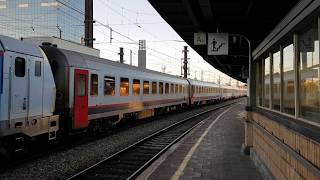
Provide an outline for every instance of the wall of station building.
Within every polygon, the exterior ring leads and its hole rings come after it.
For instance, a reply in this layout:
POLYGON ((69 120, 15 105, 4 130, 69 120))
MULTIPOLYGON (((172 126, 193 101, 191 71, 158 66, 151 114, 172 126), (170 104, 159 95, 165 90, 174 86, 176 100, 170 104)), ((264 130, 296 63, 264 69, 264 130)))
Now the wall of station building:
POLYGON ((303 135, 261 115, 257 113, 253 113, 253 118, 256 124, 253 127, 253 147, 256 154, 276 179, 306 179, 315 180, 320 178, 318 173, 320 166, 320 144, 317 142, 303 135))
POLYGON ((295 7, 296 13, 288 13, 292 16, 297 15, 283 27, 288 29, 286 33, 280 27, 278 32, 274 30, 273 39, 266 44, 261 50, 254 58, 254 78, 250 78, 254 81, 254 92, 250 95, 255 97, 255 103, 248 112, 249 126, 247 123, 247 143, 251 147, 251 156, 260 169, 266 168, 269 174, 277 179, 320 179, 320 49, 319 45, 320 29, 320 2, 309 0, 305 0, 297 6, 301 6, 305 3, 305 7, 299 12, 295 7), (290 22, 297 22, 295 25, 290 22))

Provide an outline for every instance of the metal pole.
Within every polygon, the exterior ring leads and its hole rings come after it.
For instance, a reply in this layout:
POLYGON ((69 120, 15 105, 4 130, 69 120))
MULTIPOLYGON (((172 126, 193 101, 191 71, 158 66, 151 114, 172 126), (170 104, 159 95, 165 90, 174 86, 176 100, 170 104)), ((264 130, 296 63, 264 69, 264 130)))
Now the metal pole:
POLYGON ((183 77, 186 78, 187 78, 188 71, 188 67, 187 66, 188 62, 187 53, 188 53, 187 46, 184 46, 184 51, 183 49, 184 55, 184 62, 183 60, 184 63, 183 68, 184 72, 183 77))
POLYGON ((254 106, 255 104, 255 100, 254 96, 256 95, 252 94, 255 92, 254 89, 255 88, 254 83, 252 60, 251 47, 251 43, 249 39, 245 36, 241 34, 229 34, 232 36, 237 36, 242 38, 246 40, 248 44, 248 58, 249 68, 248 66, 249 72, 249 77, 247 81, 249 89, 248 90, 248 95, 249 93, 247 104, 249 106, 254 106))
POLYGON ((123 56, 124 56, 124 52, 122 47, 120 47, 120 52, 118 53, 120 56, 120 63, 124 63, 123 56))
POLYGON ((130 65, 132 65, 132 50, 130 50, 130 65))
POLYGON ((85 26, 85 45, 91 47, 93 47, 93 40, 94 42, 93 33, 93 22, 94 24, 93 17, 93 0, 85 0, 85 22, 84 20, 85 26))
POLYGON ((298 34, 295 33, 294 35, 294 39, 293 43, 294 47, 294 83, 295 81, 294 86, 295 107, 295 118, 298 118, 300 113, 299 104, 299 82, 299 74, 298 72, 300 68, 299 65, 300 56, 299 51, 299 45, 298 40, 299 42, 299 38, 298 34))
MULTIPOLYGON (((233 36, 238 36, 246 40, 248 44, 248 51, 249 75, 249 79, 248 77, 247 82, 249 85, 249 89, 248 90, 249 94, 248 98, 247 105, 249 108, 253 106, 255 106, 255 91, 255 84, 254 75, 253 77, 254 71, 252 62, 251 45, 251 44, 249 40, 246 36, 239 34, 237 34, 233 36)), ((250 153, 250 149, 253 145, 253 123, 252 114, 249 110, 247 113, 247 119, 245 122, 245 141, 241 148, 242 153, 249 155, 250 153)))
POLYGON ((59 31, 59 38, 62 39, 62 30, 58 24, 57 26, 56 26, 59 31))
POLYGON ((112 35, 112 31, 113 31, 111 27, 110 30, 110 43, 112 43, 112 39, 113 39, 112 35))

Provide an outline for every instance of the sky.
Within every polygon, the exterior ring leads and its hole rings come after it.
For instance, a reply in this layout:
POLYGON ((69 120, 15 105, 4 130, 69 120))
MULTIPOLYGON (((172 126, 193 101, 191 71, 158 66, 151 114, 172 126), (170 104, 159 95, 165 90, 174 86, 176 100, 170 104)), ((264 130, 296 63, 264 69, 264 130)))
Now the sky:
POLYGON ((101 57, 112 60, 119 60, 119 48, 124 47, 124 60, 126 64, 130 64, 130 51, 132 51, 132 65, 137 66, 138 62, 138 40, 146 40, 147 62, 147 69, 168 73, 174 75, 181 75, 181 70, 183 53, 182 51, 184 46, 188 46, 189 68, 190 78, 217 83, 220 77, 221 83, 231 83, 232 85, 236 85, 237 81, 222 73, 217 70, 210 65, 206 61, 181 39, 181 38, 162 18, 147 0, 94 0, 94 19, 97 21, 94 25, 94 38, 96 39, 94 43, 94 48, 100 49, 100 53, 101 57), (112 33, 110 33, 110 28, 112 28, 112 33), (109 40, 111 36, 113 40, 109 40))

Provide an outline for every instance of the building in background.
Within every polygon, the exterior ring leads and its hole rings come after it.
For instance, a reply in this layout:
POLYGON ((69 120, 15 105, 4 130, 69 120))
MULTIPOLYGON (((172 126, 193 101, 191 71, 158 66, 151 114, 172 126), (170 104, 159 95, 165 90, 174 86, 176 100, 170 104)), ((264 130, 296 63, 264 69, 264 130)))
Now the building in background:
POLYGON ((53 36, 79 43, 83 43, 84 35, 85 6, 85 0, 0 0, 0 34, 16 38, 40 36, 53 36))

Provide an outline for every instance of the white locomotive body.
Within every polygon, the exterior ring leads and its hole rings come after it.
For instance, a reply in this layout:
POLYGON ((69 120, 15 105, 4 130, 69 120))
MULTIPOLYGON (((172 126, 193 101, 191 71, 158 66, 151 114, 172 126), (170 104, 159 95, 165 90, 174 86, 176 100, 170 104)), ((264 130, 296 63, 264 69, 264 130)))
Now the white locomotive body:
POLYGON ((32 137, 43 134, 49 134, 49 138, 55 138, 58 127, 58 116, 54 115, 55 91, 55 85, 49 63, 42 51, 39 47, 10 38, 4 36, 0 36, 1 83, 0 98, 0 142, 4 142, 3 137, 10 137, 19 142, 23 142, 23 136, 32 137))

